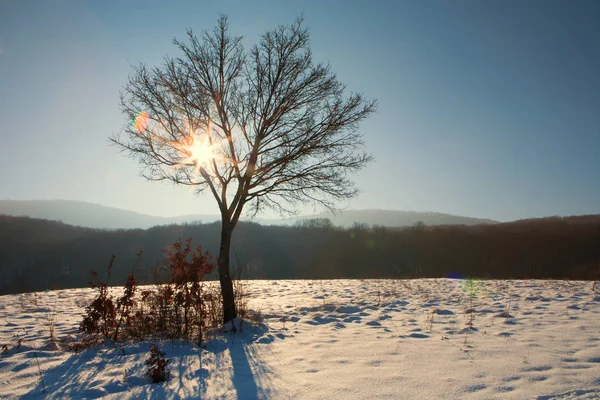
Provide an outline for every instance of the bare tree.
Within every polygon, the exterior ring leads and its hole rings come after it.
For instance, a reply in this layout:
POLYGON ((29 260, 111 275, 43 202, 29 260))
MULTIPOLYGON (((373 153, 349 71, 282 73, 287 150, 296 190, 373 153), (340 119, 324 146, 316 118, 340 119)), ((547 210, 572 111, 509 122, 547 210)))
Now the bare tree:
POLYGON ((232 320, 236 315, 229 260, 232 233, 244 209, 252 216, 266 208, 283 213, 293 212, 297 203, 309 201, 333 210, 335 200, 350 198, 358 192, 348 175, 363 168, 372 158, 362 151, 364 144, 357 124, 375 111, 376 103, 356 93, 346 93, 346 87, 338 81, 328 65, 313 64, 308 34, 301 17, 291 26, 281 26, 262 35, 258 43, 248 51, 243 48, 242 38, 229 35, 227 18, 223 15, 212 30, 203 32, 198 39, 189 29, 186 43, 174 40, 181 53, 179 58, 166 58, 161 67, 149 68, 142 64, 135 67, 121 95, 121 108, 128 121, 121 132, 111 138, 112 142, 141 163, 143 176, 147 179, 194 186, 198 192, 210 190, 218 205, 222 220, 221 242, 217 264, 223 298, 224 322, 232 320))

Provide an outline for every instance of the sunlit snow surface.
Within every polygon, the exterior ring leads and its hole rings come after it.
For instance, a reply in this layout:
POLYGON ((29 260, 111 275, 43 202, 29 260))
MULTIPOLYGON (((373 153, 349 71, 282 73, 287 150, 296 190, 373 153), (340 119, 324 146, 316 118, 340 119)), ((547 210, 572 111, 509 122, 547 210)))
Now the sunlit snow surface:
POLYGON ((166 342, 160 344, 170 361, 171 380, 163 384, 149 384, 144 376, 149 343, 108 344, 75 354, 58 349, 48 343, 48 324, 53 314, 58 338, 75 334, 84 306, 93 294, 89 289, 65 290, 33 294, 0 296, 0 345, 7 344, 10 350, 0 356, 0 398, 97 398, 308 399, 545 399, 600 399, 600 287, 593 291, 591 282, 543 281, 483 281, 468 285, 466 280, 423 279, 417 280, 247 281, 251 307, 264 315, 264 325, 242 323, 242 334, 219 333, 207 342, 204 350, 189 344, 166 342), (37 361, 43 372, 46 394, 42 390, 37 361), (24 338, 19 349, 15 348, 18 338, 24 338))

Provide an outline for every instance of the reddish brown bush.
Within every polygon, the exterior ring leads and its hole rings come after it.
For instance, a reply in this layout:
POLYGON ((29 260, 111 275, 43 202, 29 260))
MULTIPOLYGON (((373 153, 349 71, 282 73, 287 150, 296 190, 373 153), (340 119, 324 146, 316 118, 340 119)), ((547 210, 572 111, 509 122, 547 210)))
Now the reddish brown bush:
POLYGON ((149 359, 145 362, 148 367, 145 375, 149 378, 152 383, 158 383, 163 382, 169 379, 170 374, 168 368, 169 361, 166 357, 166 353, 158 349, 156 344, 152 343, 150 346, 150 355, 149 359))
POLYGON ((92 271, 91 287, 99 291, 90 305, 86 307, 86 313, 79 327, 80 332, 95 336, 102 335, 106 338, 111 338, 116 341, 123 338, 142 339, 146 337, 164 337, 174 339, 194 340, 200 343, 207 325, 214 323, 216 309, 211 311, 209 305, 214 307, 218 294, 205 292, 204 277, 215 269, 215 264, 210 261, 210 255, 200 247, 192 248, 191 239, 183 241, 179 239, 172 248, 164 251, 166 258, 161 264, 169 274, 168 283, 158 284, 152 289, 143 290, 136 298, 137 290, 136 269, 142 254, 138 252, 138 258, 132 271, 128 276, 121 296, 114 300, 109 294, 108 282, 114 261, 113 256, 107 268, 107 282, 102 281, 97 272, 92 271))
MULTIPOLYGON (((203 283, 205 275, 214 271, 215 264, 209 261, 210 255, 199 246, 192 251, 191 238, 184 241, 180 239, 173 246, 173 250, 163 250, 167 257, 165 263, 171 273, 168 287, 172 289, 173 302, 172 315, 174 334, 188 339, 193 335, 201 342, 205 325, 206 315, 206 307, 203 294, 203 283)), ((164 297, 172 293, 163 293, 164 297)))
POLYGON ((128 275, 125 286, 124 285, 123 295, 117 299, 116 306, 117 313, 120 315, 119 320, 116 325, 113 340, 118 340, 119 330, 122 324, 124 323, 128 329, 132 326, 132 320, 133 318, 132 311, 137 303, 134 299, 135 293, 137 289, 137 282, 134 275, 137 271, 136 269, 143 252, 141 250, 137 255, 137 260, 132 272, 128 275))
POLYGON ((112 298, 108 293, 108 282, 111 276, 111 272, 115 257, 113 255, 107 267, 107 277, 106 282, 102 281, 97 272, 93 270, 90 270, 92 277, 96 281, 90 281, 90 286, 95 289, 98 289, 98 294, 91 304, 86 307, 86 313, 79 327, 79 331, 86 334, 95 335, 101 333, 106 338, 110 337, 110 333, 116 325, 116 308, 112 298))

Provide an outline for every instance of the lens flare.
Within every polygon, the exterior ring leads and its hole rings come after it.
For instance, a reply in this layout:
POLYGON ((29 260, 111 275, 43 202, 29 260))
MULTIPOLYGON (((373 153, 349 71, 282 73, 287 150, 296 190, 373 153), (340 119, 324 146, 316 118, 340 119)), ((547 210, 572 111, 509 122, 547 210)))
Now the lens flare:
POLYGON ((136 130, 140 133, 143 133, 147 128, 149 121, 149 115, 147 112, 143 111, 138 114, 134 120, 134 126, 136 130))

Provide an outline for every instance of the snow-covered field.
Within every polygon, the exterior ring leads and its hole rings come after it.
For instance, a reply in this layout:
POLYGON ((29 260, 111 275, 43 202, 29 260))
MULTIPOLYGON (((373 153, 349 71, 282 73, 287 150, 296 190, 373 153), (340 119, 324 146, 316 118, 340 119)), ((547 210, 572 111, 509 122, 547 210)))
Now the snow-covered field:
POLYGON ((59 339, 75 333, 84 308, 92 294, 90 289, 65 290, 33 294, 0 296, 0 345, 7 344, 9 350, 0 356, 0 398, 119 398, 288 399, 529 399, 600 399, 600 287, 593 291, 591 282, 543 281, 470 281, 455 279, 422 279, 417 280, 247 281, 251 308, 262 312, 264 324, 242 323, 242 333, 214 335, 202 349, 191 344, 166 342, 160 344, 170 362, 171 380, 162 384, 149 384, 144 377, 145 361, 148 357, 148 343, 106 344, 77 354, 64 351, 48 341, 49 327, 53 323, 59 339))

